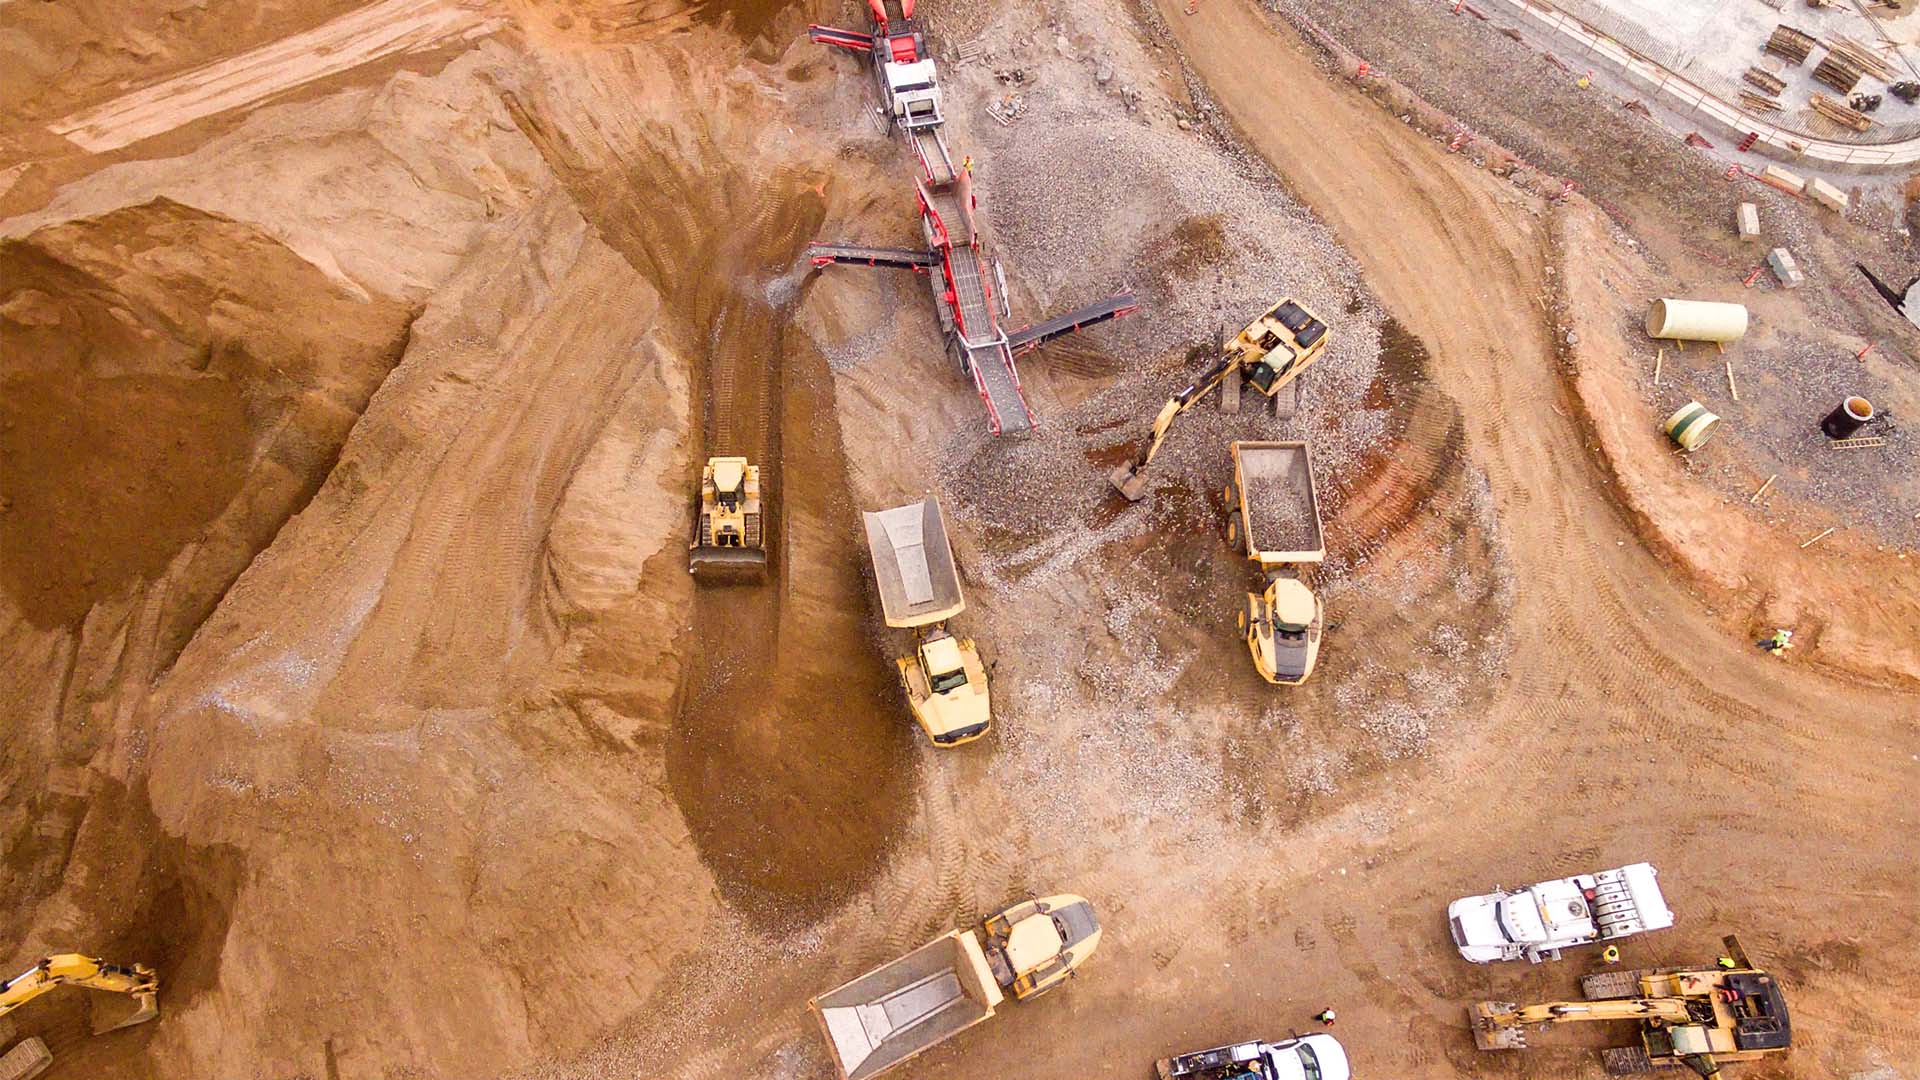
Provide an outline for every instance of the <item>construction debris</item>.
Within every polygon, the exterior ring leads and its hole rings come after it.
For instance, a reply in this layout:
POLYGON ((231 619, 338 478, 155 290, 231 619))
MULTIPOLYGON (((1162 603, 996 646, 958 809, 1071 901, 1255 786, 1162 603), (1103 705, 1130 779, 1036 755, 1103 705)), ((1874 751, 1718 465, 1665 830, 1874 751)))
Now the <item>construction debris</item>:
POLYGON ((1767 257, 1768 264, 1777 279, 1787 288, 1796 288, 1805 282, 1804 275, 1799 269, 1791 253, 1785 247, 1776 247, 1770 251, 1767 257))

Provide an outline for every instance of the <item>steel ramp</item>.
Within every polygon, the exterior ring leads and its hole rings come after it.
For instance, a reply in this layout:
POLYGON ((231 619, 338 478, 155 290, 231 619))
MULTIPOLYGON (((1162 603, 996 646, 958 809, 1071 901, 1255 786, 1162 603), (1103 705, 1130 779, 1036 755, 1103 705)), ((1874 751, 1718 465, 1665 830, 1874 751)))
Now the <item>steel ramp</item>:
POLYGON ((1008 333, 1008 345, 1015 355, 1021 355, 1053 340, 1089 327, 1134 313, 1140 307, 1131 291, 1124 291, 1099 302, 1008 333))
POLYGON ((842 264, 903 269, 925 272, 936 262, 936 256, 930 251, 896 248, 884 248, 814 243, 809 246, 808 256, 813 266, 820 267, 832 264, 842 264))

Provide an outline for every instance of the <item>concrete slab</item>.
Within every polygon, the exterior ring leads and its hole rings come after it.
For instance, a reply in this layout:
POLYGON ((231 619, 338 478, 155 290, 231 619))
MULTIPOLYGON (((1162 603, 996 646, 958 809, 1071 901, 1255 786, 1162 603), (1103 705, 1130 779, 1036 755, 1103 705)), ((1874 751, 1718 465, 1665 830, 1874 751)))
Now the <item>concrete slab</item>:
POLYGON ((1836 186, 1817 177, 1810 180, 1806 190, 1813 199, 1829 209, 1842 213, 1849 204, 1849 196, 1836 186))
POLYGON ((1806 186, 1805 178, 1778 165, 1770 164, 1761 172, 1761 178, 1783 189, 1799 195, 1806 186))
POLYGON ((1796 288, 1804 282, 1804 277, 1790 252, 1784 248, 1773 248, 1766 259, 1774 274, 1785 288, 1796 288))
POLYGON ((1740 203, 1737 213, 1737 230, 1741 240, 1758 241, 1760 237, 1759 215, 1757 205, 1752 203, 1740 203))

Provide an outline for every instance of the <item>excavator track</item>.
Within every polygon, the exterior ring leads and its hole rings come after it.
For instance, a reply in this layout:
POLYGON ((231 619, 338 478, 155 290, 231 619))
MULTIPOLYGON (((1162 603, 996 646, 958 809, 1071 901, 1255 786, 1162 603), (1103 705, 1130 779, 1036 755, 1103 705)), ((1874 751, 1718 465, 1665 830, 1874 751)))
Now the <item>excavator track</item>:
POLYGON ((1582 995, 1586 1000, 1593 1001, 1630 999, 1640 995, 1640 977, 1652 973, 1652 969, 1631 969, 1602 971, 1583 976, 1581 980, 1582 995))
POLYGON ((1602 1050, 1602 1065, 1609 1075, 1633 1075, 1664 1071, 1674 1066, 1661 1067, 1655 1064, 1642 1046, 1606 1048, 1602 1050))

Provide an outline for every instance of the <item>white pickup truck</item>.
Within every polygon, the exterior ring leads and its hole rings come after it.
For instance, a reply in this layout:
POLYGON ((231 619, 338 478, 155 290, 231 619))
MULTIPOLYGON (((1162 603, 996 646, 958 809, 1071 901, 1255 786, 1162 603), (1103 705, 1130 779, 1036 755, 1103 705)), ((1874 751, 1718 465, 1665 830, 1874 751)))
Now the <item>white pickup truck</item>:
POLYGON ((1330 1034, 1316 1033, 1273 1042, 1257 1041, 1219 1047, 1160 1060, 1155 1065, 1156 1080, 1350 1080, 1351 1075, 1345 1050, 1330 1034))
POLYGON ((1525 958, 1534 963, 1560 957, 1561 949, 1672 927, 1674 920, 1656 881, 1657 872, 1651 864, 1642 862, 1611 870, 1553 880, 1510 891, 1502 890, 1454 901, 1448 909, 1452 937, 1462 956, 1473 964, 1525 958))

